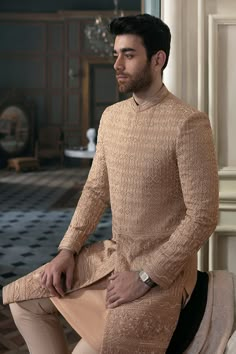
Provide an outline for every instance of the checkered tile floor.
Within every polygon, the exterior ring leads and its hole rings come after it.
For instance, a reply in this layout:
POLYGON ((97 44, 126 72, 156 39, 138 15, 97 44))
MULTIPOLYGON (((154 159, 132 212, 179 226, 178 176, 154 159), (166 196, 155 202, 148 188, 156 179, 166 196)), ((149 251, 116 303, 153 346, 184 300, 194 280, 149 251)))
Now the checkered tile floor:
MULTIPOLYGON (((68 168, 66 169, 53 169, 37 172, 17 173, 4 170, 0 170, 0 288, 14 280, 28 273, 53 258, 56 253, 58 245, 70 222, 74 209, 60 209, 54 210, 50 208, 65 192, 77 182, 82 179, 86 179, 88 170, 76 168, 68 168)), ((18 352, 23 353, 25 348, 15 328, 7 307, 0 307, 0 354, 4 353, 13 354, 18 352)), ((108 238, 111 234, 111 215, 108 210, 103 216, 94 234, 90 236, 88 242, 95 242, 102 239, 108 238)), ((65 324, 65 330, 70 339, 75 339, 72 331, 65 324)))

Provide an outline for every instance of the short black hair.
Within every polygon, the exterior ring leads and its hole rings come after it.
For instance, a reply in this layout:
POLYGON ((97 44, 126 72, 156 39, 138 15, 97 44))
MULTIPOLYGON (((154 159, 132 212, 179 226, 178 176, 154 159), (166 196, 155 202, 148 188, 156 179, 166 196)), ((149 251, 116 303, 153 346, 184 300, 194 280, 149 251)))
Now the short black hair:
POLYGON ((115 18, 110 22, 109 27, 109 32, 113 35, 132 34, 140 36, 143 42, 143 44, 146 50, 148 60, 150 61, 152 56, 160 50, 163 50, 166 54, 166 60, 162 70, 167 66, 169 55, 170 49, 171 35, 169 27, 159 18, 153 16, 148 14, 140 14, 138 15, 130 16, 126 16, 115 18))

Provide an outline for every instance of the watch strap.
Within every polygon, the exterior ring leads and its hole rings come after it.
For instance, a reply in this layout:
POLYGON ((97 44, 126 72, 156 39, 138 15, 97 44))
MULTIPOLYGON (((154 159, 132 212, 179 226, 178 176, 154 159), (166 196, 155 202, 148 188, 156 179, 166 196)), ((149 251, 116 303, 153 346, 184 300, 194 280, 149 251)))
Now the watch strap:
POLYGON ((152 281, 152 280, 145 271, 141 270, 140 272, 139 270, 139 276, 140 280, 150 287, 151 288, 157 285, 156 284, 156 283, 152 281))

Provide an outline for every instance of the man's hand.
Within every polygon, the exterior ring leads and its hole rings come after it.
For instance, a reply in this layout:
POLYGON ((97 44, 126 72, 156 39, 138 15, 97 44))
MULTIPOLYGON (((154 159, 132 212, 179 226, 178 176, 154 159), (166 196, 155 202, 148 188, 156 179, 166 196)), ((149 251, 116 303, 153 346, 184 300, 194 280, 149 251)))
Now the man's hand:
POLYGON ((112 274, 109 278, 109 283, 107 288, 106 307, 109 308, 114 308, 120 305, 137 299, 144 295, 146 292, 150 290, 150 287, 141 281, 139 277, 138 272, 132 271, 124 271, 126 272, 116 273, 112 274))
POLYGON ((64 296, 65 290, 65 286, 67 290, 71 289, 72 285, 73 275, 75 264, 74 256, 72 252, 68 250, 61 250, 59 254, 49 263, 46 266, 41 276, 41 282, 42 286, 48 289, 53 296, 59 297, 64 296), (63 289, 63 277, 65 277, 65 284, 63 289))

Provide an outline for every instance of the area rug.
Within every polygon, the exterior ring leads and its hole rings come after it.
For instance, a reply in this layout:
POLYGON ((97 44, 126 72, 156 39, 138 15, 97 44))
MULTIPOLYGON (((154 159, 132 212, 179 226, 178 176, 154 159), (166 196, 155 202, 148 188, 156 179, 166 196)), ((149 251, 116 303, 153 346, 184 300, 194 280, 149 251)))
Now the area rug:
POLYGON ((81 195, 84 185, 85 181, 82 181, 75 183, 72 187, 65 191, 65 193, 49 208, 52 209, 60 209, 75 208, 81 195))

